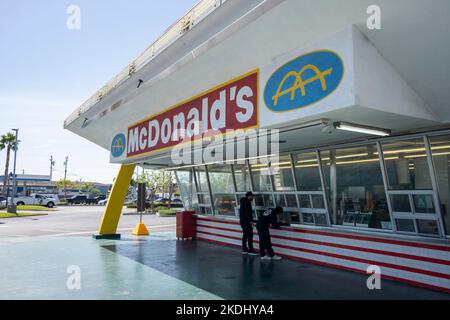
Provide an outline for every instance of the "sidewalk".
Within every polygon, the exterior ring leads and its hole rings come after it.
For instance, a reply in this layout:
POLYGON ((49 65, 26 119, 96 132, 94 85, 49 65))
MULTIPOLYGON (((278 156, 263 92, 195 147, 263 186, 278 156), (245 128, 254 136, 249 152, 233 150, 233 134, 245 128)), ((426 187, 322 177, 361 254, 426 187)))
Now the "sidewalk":
POLYGON ((125 237, 120 241, 103 240, 97 241, 89 237, 0 237, 0 264, 3 270, 0 274, 0 299, 173 299, 177 300, 190 299, 387 299, 450 299, 450 295, 382 279, 382 290, 369 291, 366 286, 367 276, 286 259, 279 262, 270 262, 261 263, 258 257, 242 256, 238 249, 197 241, 178 242, 173 232, 154 233, 150 238, 125 237), (68 266, 79 266, 81 273, 81 290, 68 290, 66 283, 70 275, 67 271, 68 266))

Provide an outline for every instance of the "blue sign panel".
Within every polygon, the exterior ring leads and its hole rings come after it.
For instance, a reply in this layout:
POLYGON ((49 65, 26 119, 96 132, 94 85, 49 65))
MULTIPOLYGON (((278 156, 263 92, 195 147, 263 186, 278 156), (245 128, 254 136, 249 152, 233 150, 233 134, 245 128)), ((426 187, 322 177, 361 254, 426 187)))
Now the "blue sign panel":
POLYGON ((299 57, 285 64, 272 74, 266 85, 264 92, 264 99, 267 106, 270 110, 277 112, 289 111, 302 108, 313 104, 323 99, 331 94, 339 85, 343 77, 344 72, 344 68, 342 60, 335 52, 325 51, 316 51, 299 57))
POLYGON ((124 153, 126 146, 126 138, 124 134, 119 134, 114 137, 114 138, 111 145, 111 155, 116 158, 120 157, 124 153))

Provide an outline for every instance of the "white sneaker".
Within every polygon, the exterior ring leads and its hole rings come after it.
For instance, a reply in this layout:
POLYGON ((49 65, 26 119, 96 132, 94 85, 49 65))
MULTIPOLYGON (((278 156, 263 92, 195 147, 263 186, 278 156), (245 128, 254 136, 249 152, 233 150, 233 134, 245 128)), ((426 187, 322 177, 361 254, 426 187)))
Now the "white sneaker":
POLYGON ((276 255, 271 258, 271 259, 277 261, 282 260, 282 257, 276 255))
POLYGON ((249 250, 248 255, 252 256, 256 256, 260 254, 255 251, 250 251, 249 250))
POLYGON ((242 251, 242 255, 247 255, 249 253, 246 251, 242 251))
POLYGON ((261 261, 268 261, 272 260, 272 258, 266 255, 266 256, 261 257, 261 261))

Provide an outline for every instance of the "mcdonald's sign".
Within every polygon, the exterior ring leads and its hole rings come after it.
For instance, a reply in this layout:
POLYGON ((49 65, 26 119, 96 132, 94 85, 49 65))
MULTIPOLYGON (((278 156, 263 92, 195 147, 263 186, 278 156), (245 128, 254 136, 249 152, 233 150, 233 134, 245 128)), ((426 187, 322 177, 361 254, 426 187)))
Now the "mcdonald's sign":
POLYGON ((327 97, 337 89, 344 75, 344 65, 342 60, 338 54, 331 51, 324 50, 309 53, 296 58, 285 64, 279 68, 272 74, 267 83, 264 92, 264 98, 266 106, 271 110, 277 112, 289 111, 306 107, 311 105, 327 97))

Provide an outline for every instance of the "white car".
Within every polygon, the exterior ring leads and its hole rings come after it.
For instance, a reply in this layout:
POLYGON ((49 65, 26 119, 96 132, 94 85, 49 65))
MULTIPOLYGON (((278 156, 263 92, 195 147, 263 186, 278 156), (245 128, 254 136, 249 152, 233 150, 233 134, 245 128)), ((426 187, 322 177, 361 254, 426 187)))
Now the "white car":
MULTIPOLYGON (((14 198, 14 202, 17 206, 26 205, 34 205, 45 206, 49 208, 52 208, 59 203, 59 200, 53 197, 48 197, 43 195, 37 194, 32 194, 34 195, 23 197, 16 197, 14 198)), ((2 201, 2 205, 6 205, 6 201, 2 201)), ((11 203, 11 198, 8 198, 8 203, 11 203)))
POLYGON ((108 200, 109 199, 105 199, 103 200, 99 200, 97 204, 100 206, 105 206, 108 200))

